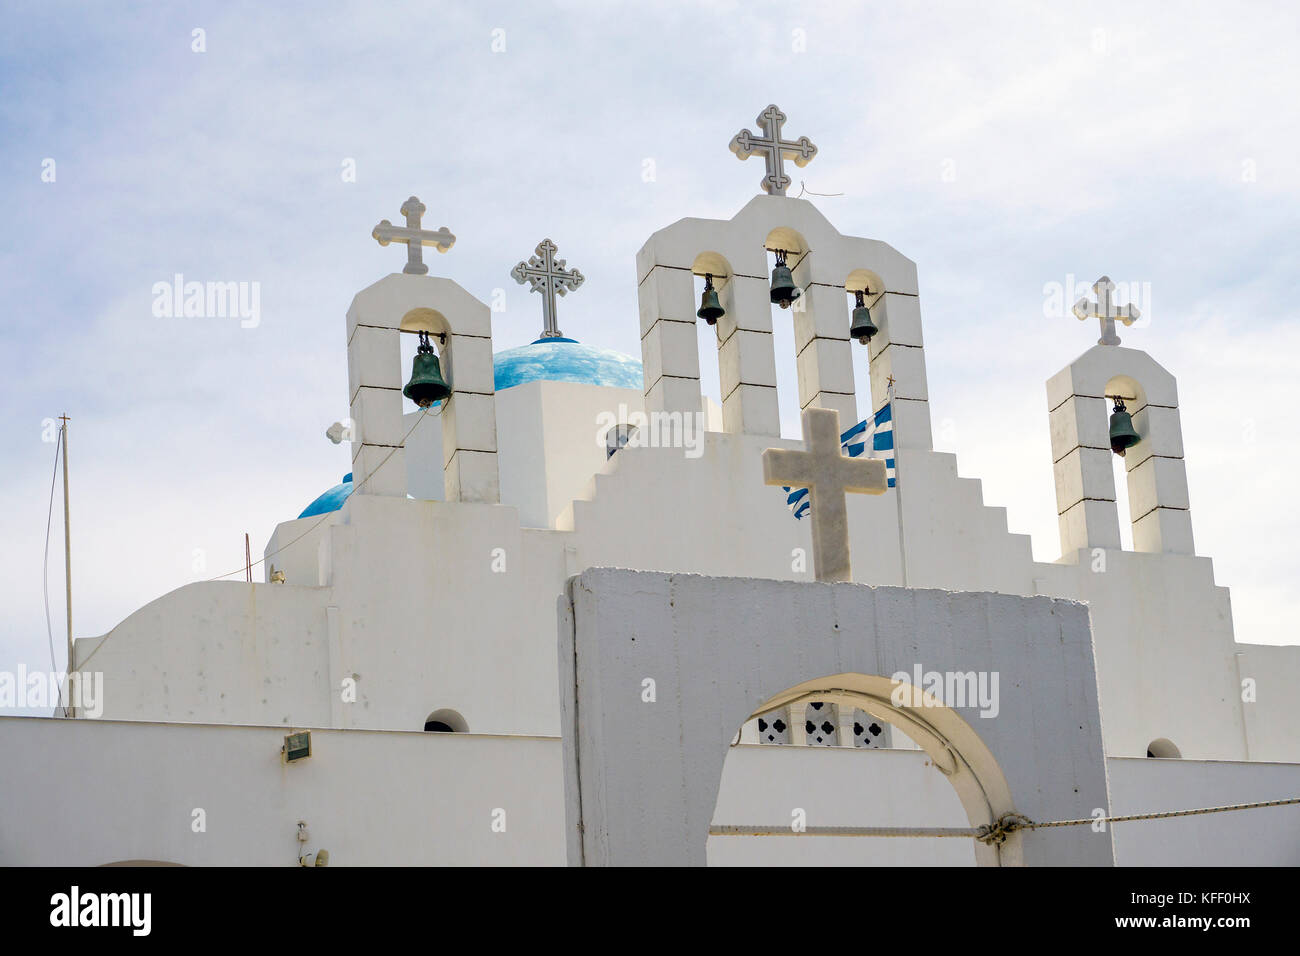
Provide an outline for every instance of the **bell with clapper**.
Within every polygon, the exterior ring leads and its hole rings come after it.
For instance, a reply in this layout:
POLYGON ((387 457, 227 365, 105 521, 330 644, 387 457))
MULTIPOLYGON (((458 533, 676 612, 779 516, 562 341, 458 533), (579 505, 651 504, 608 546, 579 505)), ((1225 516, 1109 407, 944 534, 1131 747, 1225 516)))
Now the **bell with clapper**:
POLYGON ((1121 396, 1112 396, 1114 403, 1113 410, 1109 422, 1109 436, 1112 450, 1116 455, 1124 457, 1127 449, 1135 445, 1140 441, 1140 437, 1133 426, 1131 417, 1121 396))
POLYGON ((855 338, 862 344, 866 345, 879 330, 872 322, 869 308, 865 305, 864 296, 868 290, 855 290, 855 298, 856 304, 852 314, 850 337, 855 338))
POLYGON ((429 340, 429 332, 419 331, 419 347, 414 358, 411 378, 402 391, 404 395, 421 408, 427 408, 449 397, 452 391, 442 376, 439 360, 429 340))
POLYGON ((791 271, 786 263, 787 252, 782 250, 775 250, 776 264, 772 273, 770 298, 772 303, 778 304, 782 309, 789 308, 790 304, 801 295, 801 291, 794 282, 791 271))
POLYGON ((697 313, 697 317, 704 320, 711 325, 715 325, 718 319, 725 315, 725 310, 721 305, 719 297, 713 285, 713 275, 711 273, 705 275, 705 284, 701 301, 701 305, 697 313))

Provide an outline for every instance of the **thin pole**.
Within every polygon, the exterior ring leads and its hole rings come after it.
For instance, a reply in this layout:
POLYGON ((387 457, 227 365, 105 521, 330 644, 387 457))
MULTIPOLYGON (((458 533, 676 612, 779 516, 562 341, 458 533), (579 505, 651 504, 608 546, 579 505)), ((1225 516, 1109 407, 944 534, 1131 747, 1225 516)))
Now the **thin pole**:
POLYGON ((245 533, 246 568, 246 580, 248 583, 252 583, 251 560, 251 555, 249 533, 245 533))
POLYGON ((894 407, 895 401, 895 388, 891 378, 887 393, 890 410, 893 437, 895 464, 895 490, 897 510, 898 538, 900 553, 902 584, 903 588, 908 586, 908 575, 903 522, 903 508, 901 500, 901 449, 899 444, 898 421, 894 407))
POLYGON ((65 575, 67 638, 67 677, 68 703, 67 712, 69 717, 75 717, 75 708, 72 690, 72 675, 74 668, 74 656, 72 622, 71 548, 70 541, 70 510, 68 460, 68 418, 66 414, 61 416, 63 437, 62 451, 65 543, 65 575))

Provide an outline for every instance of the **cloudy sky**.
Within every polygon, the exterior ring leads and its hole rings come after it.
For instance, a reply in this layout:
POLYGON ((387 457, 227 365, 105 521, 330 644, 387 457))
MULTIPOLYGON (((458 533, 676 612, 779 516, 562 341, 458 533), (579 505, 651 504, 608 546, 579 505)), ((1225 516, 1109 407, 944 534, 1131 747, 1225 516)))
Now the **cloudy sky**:
MULTIPOLYGON (((961 474, 983 479, 986 503, 1008 507, 1011 530, 1031 534, 1040 561, 1059 556, 1044 381, 1095 342, 1097 329, 1051 309, 1050 290, 1106 274, 1139 290, 1149 321, 1120 334, 1178 375, 1197 552, 1214 557, 1216 581, 1231 588, 1238 640, 1295 643, 1299 528, 1287 476, 1298 472, 1294 421, 1300 136, 1297 9, 1276 5, 1017 4, 535 4, 316 2, 271 11, 252 3, 66 5, 6 3, 0 36, 0 279, 9 305, 0 328, 0 428, 8 499, 0 520, 0 669, 48 666, 42 559, 55 446, 45 440, 52 416, 70 414, 76 634, 103 634, 141 604, 188 581, 242 568, 245 531, 259 556, 270 533, 348 470, 347 446, 330 445, 322 431, 347 413, 344 313, 354 293, 402 264, 402 250, 377 246, 369 231, 414 192, 428 204, 427 226, 448 225, 459 242, 431 264, 485 301, 504 288, 506 310, 493 316, 497 349, 529 342, 540 328, 539 304, 509 279, 509 268, 548 235, 588 281, 561 305, 561 328, 586 342, 639 355, 634 255, 649 233, 684 216, 731 218, 757 190, 760 163, 739 164, 726 145, 770 101, 789 114, 788 135, 809 135, 821 152, 797 178, 839 228, 890 243, 918 263, 937 448, 957 453, 961 474), (259 283, 260 319, 155 317, 152 287, 180 272, 189 280, 259 283)), ((63 599, 61 516, 56 496, 49 583, 56 648, 62 661, 63 599)), ((779 366, 787 428, 794 421, 793 354, 779 366)))

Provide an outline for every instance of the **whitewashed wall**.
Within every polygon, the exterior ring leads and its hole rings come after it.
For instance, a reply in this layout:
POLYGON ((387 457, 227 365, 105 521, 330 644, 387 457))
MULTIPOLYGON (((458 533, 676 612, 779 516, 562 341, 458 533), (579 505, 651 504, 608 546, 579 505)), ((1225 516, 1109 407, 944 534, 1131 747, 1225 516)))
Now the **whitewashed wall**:
MULTIPOLYGON (((332 865, 564 865, 562 751, 557 738, 507 738, 414 733, 312 731, 314 757, 292 766, 281 765, 278 754, 285 729, 0 717, 0 751, 7 769, 0 781, 0 865, 94 865, 131 860, 204 865, 293 865, 298 853, 296 821, 306 819, 312 835, 308 850, 329 849, 332 865), (206 810, 207 833, 193 832, 194 808, 206 810), (492 831, 492 811, 506 810, 506 832, 492 831)), ((714 824, 788 824, 792 806, 807 809, 810 824, 870 826, 966 826, 953 790, 921 751, 867 751, 741 746, 728 752, 714 824)), ((1115 826, 1114 841, 1118 865, 1300 865, 1300 808, 1292 807, 1115 826)), ((1300 764, 1118 759, 1107 761, 1114 813, 1213 805, 1300 795, 1300 764)), ((965 840, 795 837, 711 837, 707 848, 710 865, 974 865, 973 844, 965 840)))

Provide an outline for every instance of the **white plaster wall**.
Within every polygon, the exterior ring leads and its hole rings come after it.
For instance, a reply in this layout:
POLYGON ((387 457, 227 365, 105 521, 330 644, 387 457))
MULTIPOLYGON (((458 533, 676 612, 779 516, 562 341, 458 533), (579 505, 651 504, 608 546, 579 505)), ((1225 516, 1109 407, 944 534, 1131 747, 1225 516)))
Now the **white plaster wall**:
POLYGON ((241 582, 205 582, 186 585, 144 606, 102 638, 77 641, 76 660, 90 672, 103 672, 103 719, 200 721, 239 724, 329 724, 329 646, 326 609, 329 589, 241 582))
POLYGON ((1236 648, 1237 658, 1235 690, 1252 693, 1254 699, 1243 703, 1241 708, 1248 738, 1247 757, 1252 760, 1275 761, 1299 761, 1297 739, 1300 735, 1297 718, 1297 689, 1300 685, 1300 649, 1292 647, 1239 644, 1236 648))
MULTIPOLYGON (((1293 805, 1179 818, 1113 824, 1117 866, 1300 866, 1300 806, 1293 805)), ((1300 764, 1130 758, 1114 758, 1108 761, 1113 814, 1120 815, 1252 803, 1300 796, 1300 764)))
POLYGON ((264 559, 256 575, 263 583, 269 583, 272 570, 284 571, 286 584, 315 586, 320 584, 321 544, 328 536, 328 528, 342 520, 338 511, 289 520, 277 525, 263 552, 264 559))
MULTIPOLYGON (((333 865, 564 865, 561 741, 551 738, 312 730, 313 757, 292 766, 280 764, 279 751, 288 728, 0 717, 0 748, 7 770, 0 778, 0 865, 97 865, 129 859, 197 865, 292 865, 298 852, 296 821, 306 819, 313 835, 308 850, 329 849, 333 865), (206 810, 206 833, 191 830, 194 808, 206 810), (491 832, 491 813, 506 810, 506 832, 491 832)), ((919 751, 859 751, 822 748, 737 746, 727 755, 713 823, 761 825, 788 822, 791 806, 806 808, 811 824, 873 826, 966 826, 952 788, 919 751)), ((1113 826, 1118 865, 1300 865, 1300 808, 1294 806, 1113 826)), ((1116 758, 1107 761, 1113 812, 1119 814, 1274 799, 1300 794, 1300 765, 1116 758)), ((972 865, 973 843, 956 839, 778 837, 710 837, 707 856, 711 865, 972 865)))
MULTIPOLYGON (((731 748, 726 756, 713 824, 789 827, 794 809, 804 809, 809 826, 910 827, 968 827, 967 817, 951 785, 921 750, 877 750, 741 744, 731 748)), ((950 838, 904 838, 795 836, 763 837, 713 835, 707 841, 708 864, 712 866, 975 866, 974 841, 950 838)))
POLYGON ((644 398, 639 389, 609 388, 579 383, 536 381, 518 385, 497 393, 498 434, 502 437, 499 455, 502 477, 502 502, 518 507, 522 525, 532 528, 554 528, 557 516, 567 508, 572 499, 582 496, 593 475, 606 467, 607 454, 603 436, 597 441, 602 413, 618 419, 623 408, 622 420, 643 410, 644 398))
POLYGON ((561 755, 557 740, 439 734, 312 731, 313 756, 287 767, 279 759, 285 728, 0 718, 0 750, 10 771, 0 776, 0 865, 94 866, 127 860, 147 860, 194 865, 297 865, 297 821, 306 820, 312 837, 308 850, 328 849, 331 866, 422 865, 562 865, 564 859, 561 755), (195 807, 206 812, 206 833, 192 831, 195 807), (505 810, 505 832, 492 830, 493 811, 505 810))

